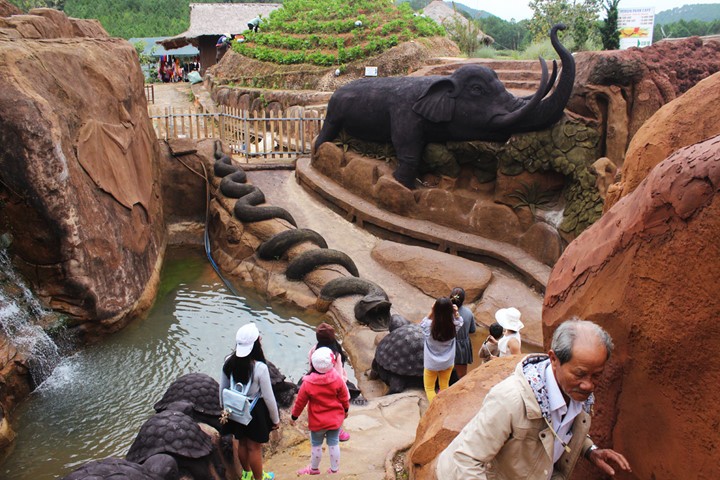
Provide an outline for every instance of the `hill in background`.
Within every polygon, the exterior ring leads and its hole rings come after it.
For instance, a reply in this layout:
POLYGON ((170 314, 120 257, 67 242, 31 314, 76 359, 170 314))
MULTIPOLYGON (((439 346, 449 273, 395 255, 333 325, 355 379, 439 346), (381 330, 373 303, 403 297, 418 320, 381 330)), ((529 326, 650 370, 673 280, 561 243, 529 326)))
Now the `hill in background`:
POLYGON ((655 20, 655 24, 667 24, 677 22, 681 20, 688 21, 696 20, 708 22, 715 20, 720 19, 720 3, 716 4, 700 4, 688 5, 656 13, 655 20))
POLYGON ((468 13, 472 18, 487 18, 495 15, 483 10, 477 10, 459 2, 445 1, 444 3, 452 8, 454 2, 456 7, 459 11, 464 11, 468 13))
MULTIPOLYGON (((79 18, 90 18, 99 20, 110 35, 128 39, 134 37, 174 36, 188 29, 189 23, 189 3, 213 3, 221 0, 65 0, 65 11, 69 16, 79 18)), ((707 22, 720 19, 720 3, 715 4, 690 4, 656 13, 656 24, 670 24, 681 20, 688 21, 697 20, 707 22)), ((474 9, 460 2, 455 2, 457 9, 466 13, 469 17, 482 19, 491 18, 505 22, 487 11, 474 9)), ((399 0, 398 3, 409 3, 414 10, 421 10, 431 0, 399 0)), ((254 3, 282 3, 282 0, 254 0, 254 3)), ((27 2, 20 0, 8 0, 14 5, 24 7, 27 2)), ((225 0, 226 3, 248 3, 236 0, 225 0)), ((448 5, 452 8, 452 2, 446 1, 448 5)))

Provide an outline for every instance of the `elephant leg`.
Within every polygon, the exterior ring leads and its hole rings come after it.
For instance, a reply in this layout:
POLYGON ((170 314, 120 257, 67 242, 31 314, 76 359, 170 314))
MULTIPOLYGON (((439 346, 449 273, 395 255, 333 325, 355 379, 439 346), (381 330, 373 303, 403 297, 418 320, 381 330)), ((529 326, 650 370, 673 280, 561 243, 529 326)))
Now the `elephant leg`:
POLYGON ((342 123, 338 120, 334 120, 331 118, 326 118, 324 122, 320 132, 317 137, 314 147, 316 151, 323 143, 334 140, 338 135, 342 128, 342 123))
POLYGON ((398 166, 393 175, 396 180, 409 189, 415 189, 415 181, 418 176, 419 166, 422 159, 422 154, 424 147, 424 142, 417 132, 421 132, 419 126, 411 127, 409 131, 413 133, 408 134, 408 129, 403 125, 403 131, 398 132, 396 127, 392 134, 392 142, 397 154, 398 162, 398 166))
POLYGON ((393 175, 396 180, 409 189, 415 189, 415 182, 418 176, 419 164, 421 158, 421 154, 416 154, 411 156, 402 156, 398 155, 398 166, 393 175))

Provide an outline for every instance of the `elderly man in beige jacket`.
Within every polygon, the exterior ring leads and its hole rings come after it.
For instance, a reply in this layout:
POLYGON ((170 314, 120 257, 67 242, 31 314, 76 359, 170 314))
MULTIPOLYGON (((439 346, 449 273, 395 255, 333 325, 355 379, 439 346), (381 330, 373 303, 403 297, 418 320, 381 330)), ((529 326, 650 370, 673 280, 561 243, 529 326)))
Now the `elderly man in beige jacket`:
POLYGON ((479 412, 440 455, 436 471, 438 480, 490 479, 505 480, 523 479, 556 480, 569 478, 580 456, 584 457, 607 474, 614 475, 613 463, 622 470, 630 471, 630 465, 623 455, 610 449, 601 449, 594 445, 588 434, 590 426, 590 414, 594 401, 593 390, 614 347, 610 336, 599 326, 591 322, 575 319, 561 323, 554 333, 550 350, 547 355, 539 354, 528 355, 518 365, 514 373, 491 389, 487 395, 479 412))

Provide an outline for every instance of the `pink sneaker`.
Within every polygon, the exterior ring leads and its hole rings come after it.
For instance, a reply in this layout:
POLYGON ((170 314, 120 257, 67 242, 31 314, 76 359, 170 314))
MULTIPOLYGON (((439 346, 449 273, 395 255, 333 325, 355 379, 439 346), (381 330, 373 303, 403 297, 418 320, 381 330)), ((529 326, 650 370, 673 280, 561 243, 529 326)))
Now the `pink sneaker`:
POLYGON ((326 473, 329 474, 336 474, 340 471, 338 470, 333 470, 330 468, 329 467, 326 473))
POLYGON ((339 441, 344 442, 349 440, 350 438, 350 434, 342 428, 341 427, 339 434, 339 441))
POLYGON ((304 475, 318 475, 322 472, 318 469, 313 469, 309 464, 308 466, 304 468, 297 471, 297 476, 304 475))

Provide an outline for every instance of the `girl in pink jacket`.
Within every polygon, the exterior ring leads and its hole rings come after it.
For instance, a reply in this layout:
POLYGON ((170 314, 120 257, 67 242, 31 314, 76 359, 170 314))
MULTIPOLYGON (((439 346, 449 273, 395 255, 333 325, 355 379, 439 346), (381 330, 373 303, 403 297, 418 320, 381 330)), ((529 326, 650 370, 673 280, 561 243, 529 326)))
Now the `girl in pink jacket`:
POLYGON ((304 376, 301 387, 292 410, 291 415, 293 425, 307 404, 308 408, 308 427, 310 431, 311 449, 311 464, 303 469, 297 471, 298 475, 316 475, 321 473, 319 467, 322 456, 322 443, 326 437, 330 459, 330 469, 326 472, 330 474, 338 472, 340 459, 339 436, 340 428, 347 415, 349 407, 349 394, 345 384, 334 368, 335 357, 332 351, 326 347, 321 347, 314 351, 311 358, 311 372, 304 376))

